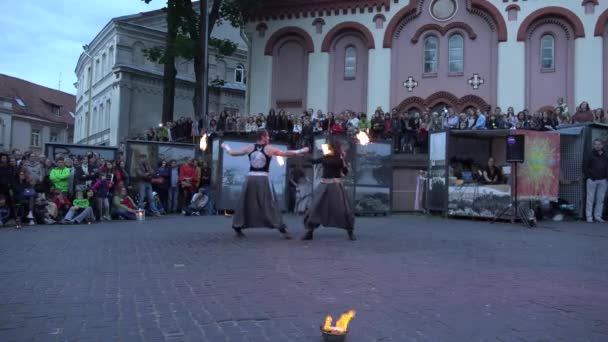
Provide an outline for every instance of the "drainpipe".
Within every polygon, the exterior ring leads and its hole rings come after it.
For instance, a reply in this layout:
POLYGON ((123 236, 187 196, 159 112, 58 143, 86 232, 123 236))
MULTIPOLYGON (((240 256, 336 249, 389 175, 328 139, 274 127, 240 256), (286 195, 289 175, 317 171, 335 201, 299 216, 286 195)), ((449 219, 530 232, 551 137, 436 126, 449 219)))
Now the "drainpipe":
POLYGON ((94 70, 94 60, 92 56, 88 52, 89 48, 89 44, 83 45, 84 55, 88 56, 91 62, 91 71, 89 77, 88 88, 89 88, 88 111, 85 122, 86 122, 86 144, 89 145, 90 127, 90 119, 92 108, 92 93, 93 89, 92 89, 94 70))
POLYGON ((251 73, 252 53, 252 42, 248 38, 243 28, 241 28, 240 33, 241 37, 245 42, 247 46, 247 69, 245 73, 246 75, 246 79, 247 83, 246 84, 245 105, 245 109, 246 113, 245 114, 250 115, 250 100, 251 98, 250 94, 251 86, 250 87, 251 82, 250 73, 251 73))

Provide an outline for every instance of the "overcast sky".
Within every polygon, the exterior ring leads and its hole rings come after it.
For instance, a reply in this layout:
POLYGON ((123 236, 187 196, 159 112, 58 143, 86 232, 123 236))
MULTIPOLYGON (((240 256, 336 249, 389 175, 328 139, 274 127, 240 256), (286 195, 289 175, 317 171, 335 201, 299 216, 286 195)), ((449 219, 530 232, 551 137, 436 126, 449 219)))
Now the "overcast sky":
POLYGON ((0 54, 0 73, 20 78, 52 88, 58 89, 61 72, 61 90, 75 95, 76 90, 73 85, 77 81, 74 71, 83 45, 89 43, 112 18, 161 8, 166 5, 166 0, 154 0, 148 5, 139 0, 0 0, 0 40, 2 47, 0 54))

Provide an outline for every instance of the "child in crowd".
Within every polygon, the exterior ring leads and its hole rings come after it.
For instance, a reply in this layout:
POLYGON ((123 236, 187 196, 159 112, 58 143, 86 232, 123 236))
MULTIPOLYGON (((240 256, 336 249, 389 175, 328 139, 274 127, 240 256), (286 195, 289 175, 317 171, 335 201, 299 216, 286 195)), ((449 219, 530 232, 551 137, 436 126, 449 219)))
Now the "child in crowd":
POLYGON ((76 191, 76 197, 73 202, 73 205, 68 212, 65 217, 62 223, 66 224, 77 223, 79 224, 86 220, 90 223, 90 222, 94 220, 94 215, 93 210, 90 206, 89 200, 85 198, 82 191, 76 191))
POLYGON ((166 213, 161 200, 157 192, 153 192, 154 204, 156 208, 159 212, 161 215, 165 215, 166 213))
POLYGON ((62 192, 58 190, 57 190, 53 199, 53 201, 55 204, 57 208, 58 213, 56 214, 60 217, 65 217, 65 216, 69 210, 71 208, 72 204, 68 197, 62 192))
POLYGON ((111 220, 110 213, 110 199, 112 195, 111 189, 113 185, 109 177, 105 172, 100 172, 100 178, 93 184, 92 188, 95 193, 96 202, 98 211, 99 219, 109 221, 111 220))

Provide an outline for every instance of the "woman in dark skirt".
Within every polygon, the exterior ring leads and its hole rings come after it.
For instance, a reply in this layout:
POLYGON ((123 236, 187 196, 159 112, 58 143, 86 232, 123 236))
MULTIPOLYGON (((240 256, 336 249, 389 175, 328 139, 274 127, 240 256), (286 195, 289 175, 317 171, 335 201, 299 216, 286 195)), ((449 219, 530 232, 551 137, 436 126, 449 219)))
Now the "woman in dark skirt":
POLYGON ((239 238, 244 237, 242 230, 248 228, 258 228, 265 227, 279 230, 285 239, 290 239, 286 225, 283 221, 278 200, 268 173, 272 157, 291 157, 308 152, 308 148, 289 151, 283 151, 269 145, 269 132, 263 129, 258 132, 258 140, 256 144, 249 145, 239 151, 232 151, 226 143, 221 146, 230 156, 248 156, 250 164, 250 171, 247 177, 236 208, 232 227, 239 238))
POLYGON ((354 215, 349 202, 346 192, 342 183, 342 177, 348 173, 348 169, 344 160, 344 154, 340 144, 333 141, 330 145, 330 153, 319 159, 313 160, 313 164, 322 164, 323 170, 321 181, 313 196, 312 202, 304 218, 304 223, 307 233, 303 236, 302 240, 312 240, 314 230, 320 226, 341 228, 347 231, 349 239, 353 241, 357 239, 353 233, 354 227, 354 215))

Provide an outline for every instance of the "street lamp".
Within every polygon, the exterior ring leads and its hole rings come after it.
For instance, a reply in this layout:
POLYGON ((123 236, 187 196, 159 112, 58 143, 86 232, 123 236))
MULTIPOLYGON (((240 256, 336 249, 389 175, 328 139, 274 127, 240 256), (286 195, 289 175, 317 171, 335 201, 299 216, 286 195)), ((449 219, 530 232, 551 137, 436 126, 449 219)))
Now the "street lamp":
POLYGON ((90 58, 91 63, 90 72, 88 76, 88 88, 89 92, 88 105, 88 110, 85 121, 86 127, 86 144, 89 144, 90 128, 90 119, 92 107, 92 89, 94 70, 94 61, 92 56, 88 53, 89 49, 89 45, 85 44, 83 47, 83 53, 90 58))

